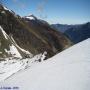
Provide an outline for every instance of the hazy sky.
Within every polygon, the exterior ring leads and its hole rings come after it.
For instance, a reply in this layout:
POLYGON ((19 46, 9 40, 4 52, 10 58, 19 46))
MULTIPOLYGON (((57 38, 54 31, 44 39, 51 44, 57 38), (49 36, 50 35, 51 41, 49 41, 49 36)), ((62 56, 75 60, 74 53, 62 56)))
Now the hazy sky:
POLYGON ((33 14, 38 17, 41 18, 45 19, 46 20, 51 23, 72 24, 77 24, 86 22, 90 21, 90 0, 0 0, 1 1, 2 1, 4 5, 8 7, 8 8, 13 10, 14 11, 18 14, 22 16, 27 16, 25 15, 33 14))

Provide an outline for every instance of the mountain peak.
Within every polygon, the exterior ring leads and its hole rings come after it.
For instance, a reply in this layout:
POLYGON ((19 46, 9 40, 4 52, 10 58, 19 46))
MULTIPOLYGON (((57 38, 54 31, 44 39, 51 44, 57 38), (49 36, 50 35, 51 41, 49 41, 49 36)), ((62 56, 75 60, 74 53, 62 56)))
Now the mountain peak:
POLYGON ((36 20, 37 18, 32 14, 24 17, 24 18, 31 20, 36 20))

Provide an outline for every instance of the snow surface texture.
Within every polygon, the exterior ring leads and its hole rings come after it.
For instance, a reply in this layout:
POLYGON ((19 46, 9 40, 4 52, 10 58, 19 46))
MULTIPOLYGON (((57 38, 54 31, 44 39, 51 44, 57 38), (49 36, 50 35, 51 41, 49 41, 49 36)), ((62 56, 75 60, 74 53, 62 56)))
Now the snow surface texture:
POLYGON ((5 61, 1 61, 0 64, 0 81, 2 81, 8 78, 12 75, 19 71, 20 71, 31 66, 32 66, 32 64, 39 61, 40 58, 42 62, 45 58, 46 52, 45 52, 42 54, 37 55, 32 58, 22 59, 21 60, 19 59, 15 60, 17 59, 10 60, 13 58, 5 58, 5 61))
POLYGON ((6 85, 6 87, 10 86, 11 87, 15 86, 19 88, 19 90, 90 90, 90 39, 88 39, 84 41, 76 45, 75 45, 68 49, 49 59, 43 62, 34 64, 29 68, 21 72, 19 72, 6 80, 2 82, 0 82, 0 86, 5 87, 6 85))

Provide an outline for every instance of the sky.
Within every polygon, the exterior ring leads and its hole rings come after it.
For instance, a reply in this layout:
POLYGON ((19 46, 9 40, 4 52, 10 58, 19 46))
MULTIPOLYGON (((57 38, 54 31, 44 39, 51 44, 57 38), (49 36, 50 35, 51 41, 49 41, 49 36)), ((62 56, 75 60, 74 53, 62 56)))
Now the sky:
POLYGON ((53 23, 68 24, 79 24, 83 23, 88 22, 90 21, 90 10, 89 12, 90 6, 90 0, 0 0, 2 3, 10 9, 12 10, 21 16, 27 16, 31 14, 35 15, 37 17, 45 20, 49 22, 49 23, 53 23))

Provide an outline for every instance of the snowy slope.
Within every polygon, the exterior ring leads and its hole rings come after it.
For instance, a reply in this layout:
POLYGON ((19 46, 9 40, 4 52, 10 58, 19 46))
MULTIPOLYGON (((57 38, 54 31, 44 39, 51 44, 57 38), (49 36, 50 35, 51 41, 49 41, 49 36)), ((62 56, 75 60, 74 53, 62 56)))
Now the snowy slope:
POLYGON ((50 59, 49 59, 46 61, 32 65, 33 66, 29 68, 22 72, 20 72, 16 74, 10 78, 9 77, 6 81, 0 82, 0 86, 5 87, 9 87, 13 88, 14 86, 19 88, 19 90, 90 90, 90 39, 88 39, 84 41, 76 45, 75 45, 68 49, 62 52, 50 59))
POLYGON ((25 69, 31 66, 35 63, 39 62, 39 60, 43 61, 44 60, 46 56, 44 56, 48 53, 44 52, 43 54, 39 54, 31 58, 21 59, 20 58, 14 59, 12 57, 6 58, 3 59, 6 61, 1 61, 0 64, 0 81, 4 81, 5 80, 17 72, 25 69))

